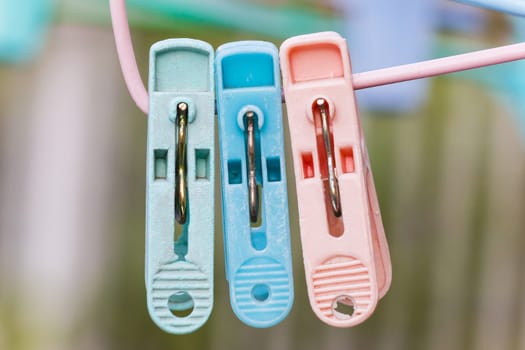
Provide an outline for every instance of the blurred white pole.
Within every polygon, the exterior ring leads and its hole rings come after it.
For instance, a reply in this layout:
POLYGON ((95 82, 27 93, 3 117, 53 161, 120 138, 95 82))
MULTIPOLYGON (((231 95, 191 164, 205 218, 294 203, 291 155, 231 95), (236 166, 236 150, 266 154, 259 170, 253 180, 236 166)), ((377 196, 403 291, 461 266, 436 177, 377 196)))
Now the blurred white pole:
POLYGON ((120 72, 116 63, 112 33, 108 30, 64 26, 52 31, 48 46, 25 87, 7 103, 24 105, 23 112, 13 116, 7 116, 10 124, 17 124, 9 138, 11 155, 6 157, 0 173, 10 179, 9 188, 0 198, 4 221, 0 226, 2 240, 1 253, 7 252, 9 269, 2 274, 15 285, 10 288, 16 295, 16 310, 20 334, 26 333, 30 344, 39 344, 33 349, 44 350, 70 349, 68 336, 93 296, 103 269, 111 237, 108 232, 108 220, 111 214, 110 189, 116 173, 112 167, 112 139, 117 137, 118 131, 114 117, 116 101, 121 84, 120 72))

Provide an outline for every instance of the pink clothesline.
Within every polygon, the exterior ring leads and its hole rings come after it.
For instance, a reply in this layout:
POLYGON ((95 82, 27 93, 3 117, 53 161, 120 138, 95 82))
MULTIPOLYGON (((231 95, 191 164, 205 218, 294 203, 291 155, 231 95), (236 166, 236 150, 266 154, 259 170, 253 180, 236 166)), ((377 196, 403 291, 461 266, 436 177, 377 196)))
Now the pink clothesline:
POLYGON ((356 90, 406 81, 424 78, 472 69, 519 60, 525 58, 525 43, 509 45, 452 56, 388 68, 353 74, 353 85, 356 90))
MULTIPOLYGON (((430 77, 503 63, 525 59, 525 43, 521 43, 500 47, 426 61, 360 73, 353 74, 353 85, 356 90, 430 77)), ((110 0, 111 17, 118 55, 123 75, 130 94, 137 105, 147 115, 149 108, 149 102, 148 93, 139 73, 131 39, 126 9, 126 0, 110 0)))
POLYGON ((130 94, 137 105, 145 114, 148 114, 149 108, 149 99, 147 90, 143 82, 138 69, 134 52, 129 26, 126 8, 126 0, 110 0, 110 9, 113 29, 117 51, 123 75, 130 94))

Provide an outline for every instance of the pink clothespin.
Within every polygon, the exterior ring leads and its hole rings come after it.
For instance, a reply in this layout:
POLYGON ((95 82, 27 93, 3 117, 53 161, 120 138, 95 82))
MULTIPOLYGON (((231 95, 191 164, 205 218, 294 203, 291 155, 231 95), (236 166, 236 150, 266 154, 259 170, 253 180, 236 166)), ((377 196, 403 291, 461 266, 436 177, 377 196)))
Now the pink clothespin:
POLYGON ((287 105, 294 162, 304 260, 310 302, 315 313, 327 324, 340 327, 349 327, 361 323, 371 315, 378 301, 388 290, 391 279, 391 269, 388 249, 381 220, 367 152, 355 102, 354 90, 424 78, 518 60, 525 58, 525 42, 453 56, 361 73, 352 74, 345 40, 335 33, 327 32, 295 37, 285 41, 281 47, 281 61, 284 93, 287 105))
POLYGON ((314 311, 321 320, 330 325, 340 327, 349 327, 361 323, 371 315, 380 299, 388 290, 391 280, 391 264, 363 133, 356 105, 349 58, 346 41, 336 33, 326 32, 300 36, 286 40, 281 47, 281 63, 295 171, 304 262, 310 303, 314 311))

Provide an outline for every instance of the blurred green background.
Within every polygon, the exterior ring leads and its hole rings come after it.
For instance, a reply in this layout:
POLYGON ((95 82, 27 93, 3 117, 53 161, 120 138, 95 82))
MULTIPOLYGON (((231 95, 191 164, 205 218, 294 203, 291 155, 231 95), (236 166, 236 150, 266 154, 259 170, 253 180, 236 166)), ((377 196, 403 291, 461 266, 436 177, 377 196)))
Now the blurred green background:
MULTIPOLYGON (((123 82, 113 42, 107 0, 57 0, 53 20, 39 56, 23 64, 0 64, 0 350, 108 349, 416 349, 525 349, 525 156, 512 105, 506 105, 478 84, 454 75, 432 79, 427 102, 409 114, 361 112, 393 263, 393 286, 368 322, 351 329, 329 328, 315 317, 307 301, 299 238, 294 182, 289 147, 287 151, 289 193, 296 293, 293 311, 283 323, 267 330, 252 329, 239 322, 231 311, 224 271, 220 206, 216 209, 215 305, 211 318, 202 329, 187 336, 173 336, 160 331, 147 316, 144 280, 144 245, 146 117, 134 106, 123 82)), ((245 18, 225 21, 204 8, 193 13, 191 1, 181 1, 180 12, 156 14, 154 7, 164 2, 129 0, 134 43, 141 71, 146 75, 148 48, 156 41, 171 37, 193 37, 210 42, 215 48, 225 42, 246 39, 270 40, 278 45, 289 35, 332 28, 340 31, 342 19, 333 5, 314 1, 255 1, 242 3, 249 9, 259 9, 245 18)), ((505 17, 491 14, 490 27, 477 36, 466 39, 492 46, 506 42, 505 17)))

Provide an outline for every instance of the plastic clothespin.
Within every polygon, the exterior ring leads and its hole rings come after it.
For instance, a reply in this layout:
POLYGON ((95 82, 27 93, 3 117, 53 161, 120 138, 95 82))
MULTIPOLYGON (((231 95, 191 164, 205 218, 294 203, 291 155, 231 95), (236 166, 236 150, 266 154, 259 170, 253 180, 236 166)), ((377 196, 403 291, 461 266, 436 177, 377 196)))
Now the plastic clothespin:
POLYGON ((391 270, 390 259, 362 129, 356 106, 349 57, 345 40, 334 31, 300 36, 286 40, 281 47, 281 63, 295 171, 302 245, 308 291, 311 305, 318 317, 327 324, 338 327, 348 327, 356 325, 367 319, 373 312, 379 299, 387 293, 391 280, 391 270))
POLYGON ((255 41, 227 43, 218 49, 216 57, 217 93, 222 182, 224 234, 227 278, 229 282, 232 308, 241 321, 253 327, 267 327, 275 325, 286 317, 293 305, 293 285, 284 151, 283 140, 279 61, 277 48, 273 44, 255 41))
POLYGON ((147 300, 150 316, 159 327, 169 333, 185 334, 195 330, 204 324, 211 312, 213 300, 214 204, 214 123, 215 117, 213 48, 205 42, 188 39, 170 39, 153 44, 150 52, 149 105, 147 161, 146 248, 146 274, 147 300))

